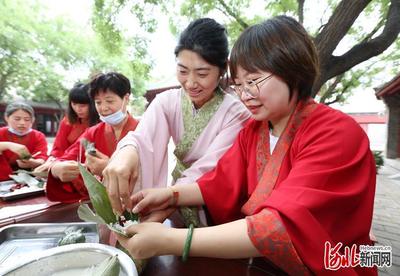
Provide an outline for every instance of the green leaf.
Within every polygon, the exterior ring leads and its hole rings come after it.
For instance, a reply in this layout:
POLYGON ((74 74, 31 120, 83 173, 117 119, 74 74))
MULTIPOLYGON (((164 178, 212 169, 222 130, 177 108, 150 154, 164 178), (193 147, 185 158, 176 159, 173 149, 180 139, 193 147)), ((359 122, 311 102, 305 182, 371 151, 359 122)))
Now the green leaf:
POLYGON ((58 246, 69 245, 67 244, 85 243, 86 239, 85 235, 82 233, 83 229, 84 228, 80 228, 80 229, 69 231, 65 231, 66 235, 59 239, 58 244, 58 246))
POLYGON ((125 237, 130 237, 126 232, 120 229, 115 226, 117 223, 111 224, 107 224, 101 217, 96 215, 90 208, 87 204, 81 204, 78 209, 78 215, 81 220, 88 222, 92 222, 105 225, 112 231, 116 233, 125 237))
POLYGON ((87 222, 92 222, 100 224, 106 224, 104 220, 99 216, 96 215, 90 208, 87 204, 81 204, 78 209, 77 213, 78 213, 79 218, 87 222))
POLYGON ((94 143, 95 142, 90 142, 90 141, 84 138, 83 137, 80 141, 80 142, 83 146, 85 150, 86 153, 91 155, 96 156, 96 149, 94 143))
POLYGON ((89 193, 89 196, 93 207, 97 215, 101 217, 107 225, 108 224, 117 222, 116 216, 113 212, 109 198, 105 187, 84 167, 80 164, 78 164, 80 172, 82 176, 85 185, 89 193))
POLYGON ((15 174, 24 173, 37 177, 43 178, 47 178, 48 174, 48 172, 46 171, 41 172, 29 171, 23 169, 19 169, 13 172, 15 174))
POLYGON ((115 225, 118 225, 116 224, 107 224, 107 227, 112 231, 116 233, 125 237, 131 237, 131 235, 129 235, 124 231, 118 228, 117 229, 115 225))
POLYGON ((39 181, 35 178, 24 172, 20 172, 16 175, 10 175, 10 179, 11 177, 15 182, 23 184, 26 184, 31 187, 33 186, 37 186, 39 183, 39 181))
POLYGON ((20 155, 20 159, 23 160, 28 160, 33 156, 29 153, 26 153, 24 152, 20 155))
POLYGON ((134 214, 136 213, 128 212, 126 209, 123 213, 124 218, 128 221, 130 220, 131 221, 138 221, 139 219, 139 214, 134 214))
POLYGON ((110 256, 103 261, 99 264, 95 266, 91 274, 91 275, 108 276, 118 276, 120 271, 120 265, 117 254, 113 256, 110 256))

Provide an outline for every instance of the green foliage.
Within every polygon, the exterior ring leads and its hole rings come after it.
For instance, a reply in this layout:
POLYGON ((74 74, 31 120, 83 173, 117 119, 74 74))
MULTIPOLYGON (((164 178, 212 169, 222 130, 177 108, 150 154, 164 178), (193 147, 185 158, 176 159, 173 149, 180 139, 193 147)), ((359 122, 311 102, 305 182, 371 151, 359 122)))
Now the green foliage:
POLYGON ((378 173, 378 171, 384 164, 383 154, 382 151, 373 151, 374 159, 375 159, 376 169, 376 173, 378 173))
POLYGON ((121 4, 114 5, 110 3, 112 2, 101 0, 95 0, 94 11, 93 10, 94 15, 92 20, 94 28, 100 35, 102 39, 101 40, 104 46, 110 54, 120 54, 122 51, 122 43, 123 41, 121 33, 119 31, 115 21, 115 15, 119 12, 121 8, 121 4))
MULTIPOLYGON (((176 35, 193 19, 206 16, 212 17, 224 24, 227 28, 231 45, 237 38, 246 26, 254 24, 274 15, 286 14, 298 18, 298 0, 269 0, 261 1, 239 0, 205 0, 201 1, 193 0, 180 1, 174 0, 147 0, 143 1, 119 0, 118 5, 127 6, 131 5, 131 13, 139 19, 140 24, 150 31, 154 30, 155 21, 161 12, 169 17, 169 23, 171 32, 176 35), (149 21, 151 27, 146 27, 149 21)), ((399 39, 389 51, 379 56, 378 60, 364 63, 368 70, 363 70, 359 67, 351 69, 342 76, 334 76, 341 78, 343 82, 332 90, 331 84, 335 82, 335 79, 329 80, 322 89, 320 97, 327 103, 332 102, 342 102, 346 100, 355 88, 370 86, 377 71, 385 70, 394 74, 398 73, 398 58, 400 51, 399 39), (362 70, 362 77, 359 76, 362 70), (330 92, 324 95, 326 91, 330 92)), ((348 45, 346 51, 363 41, 368 41, 380 34, 384 25, 389 6, 391 5, 390 0, 375 0, 370 2, 366 8, 359 16, 344 38, 344 45, 348 45)), ((318 2, 307 0, 304 3, 304 25, 312 36, 316 37, 323 28, 336 8, 342 0, 327 0, 318 2), (322 11, 315 13, 315 5, 322 11)), ((343 52, 342 47, 337 47, 337 50, 343 52)))
POLYGON ((117 222, 116 217, 112 210, 111 203, 109 199, 107 194, 106 189, 97 179, 80 164, 79 165, 79 169, 81 174, 85 185, 88 191, 91 202, 95 210, 97 215, 99 216, 108 224, 117 222))
POLYGON ((61 237, 58 241, 57 245, 60 246, 79 243, 85 243, 86 239, 85 235, 82 233, 83 229, 84 228, 80 228, 76 230, 73 230, 69 229, 69 231, 66 231, 65 236, 61 237))
POLYGON ((294 16, 297 14, 297 8, 298 6, 297 1, 293 0, 282 0, 278 1, 270 1, 266 4, 266 8, 271 14, 273 16, 279 15, 283 13, 286 14, 290 14, 294 16))
MULTIPOLYGON (((131 80, 135 96, 142 95, 144 91, 144 84, 151 65, 147 60, 146 41, 140 37, 124 38, 118 31, 106 33, 105 37, 97 34, 89 26, 78 26, 69 19, 62 17, 51 17, 47 9, 36 0, 23 1, 19 0, 1 0, 0 11, 0 69, 0 100, 9 100, 17 94, 26 99, 43 102, 50 101, 56 102, 61 108, 61 103, 66 101, 67 92, 76 81, 88 81, 90 76, 99 72, 116 71, 123 73, 131 80)), ((112 25, 100 25, 99 29, 103 28, 101 34, 112 25)), ((119 9, 113 9, 109 12, 117 12, 119 9)), ((137 110, 144 104, 140 102, 137 110)), ((115 22, 110 20, 110 24, 115 22)))

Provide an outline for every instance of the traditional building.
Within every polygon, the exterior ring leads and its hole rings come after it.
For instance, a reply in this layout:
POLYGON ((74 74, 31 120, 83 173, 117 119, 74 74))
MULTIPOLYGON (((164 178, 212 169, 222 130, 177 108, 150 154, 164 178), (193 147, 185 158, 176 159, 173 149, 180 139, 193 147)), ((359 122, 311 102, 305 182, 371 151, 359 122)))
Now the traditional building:
POLYGON ((400 158, 400 73, 390 81, 375 89, 377 98, 381 100, 382 98, 388 109, 388 128, 386 157, 394 159, 400 158))

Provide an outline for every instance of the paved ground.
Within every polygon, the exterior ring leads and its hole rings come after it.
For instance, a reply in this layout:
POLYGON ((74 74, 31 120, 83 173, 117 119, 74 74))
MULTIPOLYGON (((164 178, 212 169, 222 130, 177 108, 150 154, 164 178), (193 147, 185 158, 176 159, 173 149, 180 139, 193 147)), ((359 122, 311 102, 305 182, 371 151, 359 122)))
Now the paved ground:
POLYGON ((400 275, 400 159, 392 160, 387 159, 384 166, 380 170, 377 176, 377 183, 375 201, 373 223, 373 232, 377 240, 377 245, 388 245, 392 247, 392 266, 387 268, 379 268, 379 276, 396 276, 400 275), (398 176, 394 178, 393 176, 398 176))

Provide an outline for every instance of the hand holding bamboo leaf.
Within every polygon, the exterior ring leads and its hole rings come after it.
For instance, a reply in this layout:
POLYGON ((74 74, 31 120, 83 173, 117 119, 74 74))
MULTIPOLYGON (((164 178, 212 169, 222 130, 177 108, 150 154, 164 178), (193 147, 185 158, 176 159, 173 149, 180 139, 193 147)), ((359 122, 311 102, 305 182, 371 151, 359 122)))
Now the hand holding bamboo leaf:
MULTIPOLYGON (((118 224, 119 218, 113 213, 110 201, 107 194, 105 187, 85 168, 80 164, 78 164, 85 185, 88 191, 91 202, 95 211, 95 213, 86 205, 81 205, 78 210, 78 214, 81 219, 86 221, 90 221, 98 223, 103 223, 107 225, 111 230, 118 233, 118 234, 126 236, 126 234, 123 227, 118 224)), ((124 212, 124 219, 131 222, 138 221, 138 216, 128 212, 124 212)))

